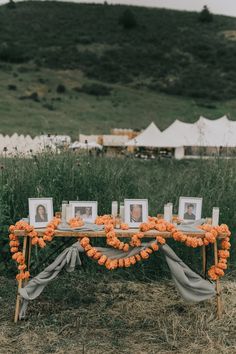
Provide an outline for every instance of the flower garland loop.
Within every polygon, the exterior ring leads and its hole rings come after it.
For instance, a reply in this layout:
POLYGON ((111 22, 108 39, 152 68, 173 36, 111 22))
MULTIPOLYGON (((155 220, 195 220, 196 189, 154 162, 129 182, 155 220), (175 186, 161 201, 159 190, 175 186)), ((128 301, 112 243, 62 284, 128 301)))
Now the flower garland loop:
POLYGON ((18 281, 25 279, 29 279, 30 275, 29 271, 26 270, 27 268, 25 261, 25 258, 22 251, 19 251, 20 242, 19 241, 19 237, 13 233, 17 230, 25 231, 27 236, 31 237, 31 244, 35 246, 35 245, 39 245, 40 248, 44 248, 46 246, 46 242, 51 242, 55 233, 56 228, 60 224, 61 220, 58 218, 54 218, 47 226, 44 232, 42 237, 39 237, 38 233, 33 226, 24 221, 19 221, 14 225, 9 226, 9 240, 10 251, 12 254, 12 259, 16 261, 18 265, 18 269, 20 272, 15 276, 18 281))
MULTIPOLYGON (((209 224, 204 224, 198 228, 206 232, 203 237, 189 236, 177 229, 175 225, 157 217, 149 217, 148 222, 140 224, 139 231, 132 236, 129 243, 125 243, 119 240, 116 235, 114 226, 115 222, 113 218, 109 215, 97 217, 96 224, 105 226, 106 239, 107 245, 114 247, 114 248, 128 252, 130 246, 133 247, 137 247, 141 246, 141 240, 146 232, 150 230, 156 230, 160 232, 170 232, 171 236, 175 241, 183 243, 187 246, 194 248, 215 243, 219 235, 224 234, 226 237, 221 240, 220 247, 218 254, 219 259, 217 265, 211 266, 208 272, 209 277, 215 281, 224 275, 224 272, 227 268, 227 259, 230 255, 229 250, 231 246, 230 241, 230 236, 231 234, 227 225, 223 224, 219 226, 213 226, 209 224)), ((110 259, 90 245, 90 239, 86 237, 81 239, 81 245, 85 250, 86 254, 93 259, 97 260, 99 265, 105 265, 106 268, 111 270, 120 267, 128 267, 133 264, 142 259, 147 259, 153 251, 158 251, 160 243, 162 245, 166 243, 165 238, 159 235, 153 243, 148 247, 140 251, 137 255, 119 259, 110 259)), ((127 224, 121 224, 121 230, 128 230, 129 228, 127 224)))

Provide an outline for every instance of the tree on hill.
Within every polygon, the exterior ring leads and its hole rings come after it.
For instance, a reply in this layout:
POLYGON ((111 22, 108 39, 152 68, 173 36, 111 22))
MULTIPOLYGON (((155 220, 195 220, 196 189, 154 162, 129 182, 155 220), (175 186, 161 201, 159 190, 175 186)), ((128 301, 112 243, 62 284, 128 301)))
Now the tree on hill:
POLYGON ((130 10, 132 9, 126 9, 120 17, 119 20, 119 24, 123 26, 125 30, 126 29, 131 29, 137 26, 137 22, 134 13, 130 10))
POLYGON ((14 0, 9 0, 9 2, 7 4, 7 8, 11 9, 15 9, 16 8, 16 4, 15 4, 14 0))
POLYGON ((206 5, 205 5, 199 15, 199 21, 204 23, 208 23, 213 21, 213 16, 212 14, 206 5))

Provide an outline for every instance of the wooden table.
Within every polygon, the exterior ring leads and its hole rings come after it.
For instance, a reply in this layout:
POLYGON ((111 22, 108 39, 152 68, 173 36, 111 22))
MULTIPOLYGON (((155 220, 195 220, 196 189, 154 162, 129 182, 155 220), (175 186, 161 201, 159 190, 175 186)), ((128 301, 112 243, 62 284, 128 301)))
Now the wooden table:
MULTIPOLYGON (((99 231, 64 231, 56 230, 54 237, 60 237, 69 238, 67 237, 81 238, 85 237, 92 238, 106 238, 105 230, 99 231)), ((27 270, 30 271, 31 247, 31 239, 24 231, 20 230, 16 230, 14 233, 16 236, 24 238, 23 243, 23 255, 26 260, 27 270)), ((220 282, 218 279, 216 282, 216 292, 217 314, 218 318, 221 318, 223 309, 222 302, 222 294, 221 289, 220 282)), ((22 286, 27 284, 27 281, 20 280, 18 284, 17 298, 16 301, 14 321, 15 323, 19 320, 20 302, 20 296, 19 291, 22 287, 22 286)), ((149 239, 155 238, 157 236, 161 236, 166 239, 170 238, 172 237, 170 232, 160 232, 156 230, 151 230, 144 233, 144 238, 149 239)), ((117 237, 122 238, 130 237, 135 234, 139 230, 133 229, 125 230, 117 229, 115 230, 117 237)), ((214 262, 216 266, 218 262, 218 239, 222 239, 228 236, 224 234, 220 234, 214 244, 214 262)), ((202 260, 203 274, 206 274, 206 248, 203 244, 202 249, 202 260)), ((187 236, 194 237, 203 238, 205 233, 200 231, 195 233, 184 232, 187 236)), ((43 236, 45 229, 37 229, 38 235, 43 236)))

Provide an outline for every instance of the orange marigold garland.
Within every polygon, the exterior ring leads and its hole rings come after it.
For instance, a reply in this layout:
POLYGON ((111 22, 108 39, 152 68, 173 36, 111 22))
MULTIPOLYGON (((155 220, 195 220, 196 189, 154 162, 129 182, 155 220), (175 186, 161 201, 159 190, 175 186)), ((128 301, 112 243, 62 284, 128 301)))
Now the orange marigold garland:
MULTIPOLYGON (((208 272, 209 277, 213 280, 217 280, 219 277, 224 275, 224 270, 227 269, 227 258, 229 257, 230 241, 230 232, 227 225, 224 224, 214 227, 208 223, 198 227, 205 232, 203 238, 199 237, 189 236, 178 230, 174 224, 169 223, 163 219, 156 217, 149 217, 148 222, 141 224, 139 228, 140 231, 133 235, 129 244, 122 242, 117 238, 114 227, 115 220, 107 214, 96 219, 96 223, 99 225, 104 225, 107 239, 107 244, 115 248, 125 251, 129 251, 129 245, 133 247, 137 247, 141 246, 141 240, 146 232, 150 230, 156 230, 160 232, 170 232, 174 240, 185 244, 186 246, 194 248, 215 243, 219 234, 224 234, 228 236, 221 241, 221 248, 218 252, 219 260, 218 264, 211 267, 208 272)), ((86 238, 81 239, 81 244, 84 248, 84 244, 88 256, 97 260, 99 265, 105 265, 107 269, 114 269, 118 267, 128 267, 132 264, 134 264, 142 259, 148 259, 150 255, 153 251, 158 251, 160 243, 162 245, 166 243, 165 238, 160 235, 156 237, 156 242, 151 243, 150 247, 142 250, 137 255, 130 257, 112 260, 108 259, 105 255, 103 255, 90 245, 90 240, 86 238)), ((128 230, 128 224, 121 224, 121 228, 124 230, 128 230)))
POLYGON ((39 245, 39 247, 44 248, 46 245, 46 241, 51 242, 55 232, 55 230, 61 221, 61 220, 57 218, 53 218, 53 219, 47 226, 43 234, 43 237, 39 237, 38 233, 33 226, 24 221, 19 221, 14 225, 9 226, 9 242, 10 250, 12 254, 12 259, 18 263, 18 269, 20 272, 16 275, 16 279, 19 280, 27 279, 30 277, 30 273, 25 269, 27 268, 24 257, 23 252, 19 251, 20 242, 18 236, 13 233, 17 230, 22 230, 26 232, 27 236, 31 238, 32 245, 39 245))
MULTIPOLYGON (((133 235, 129 243, 121 242, 116 235, 115 228, 115 220, 109 215, 105 215, 96 218, 96 224, 104 226, 108 245, 125 252, 128 252, 130 246, 135 247, 141 246, 141 240, 146 232, 150 230, 156 230, 162 233, 169 232, 175 241, 184 243, 186 246, 194 248, 216 242, 218 235, 223 234, 227 237, 222 239, 218 253, 219 261, 209 269, 208 274, 211 279, 215 280, 224 275, 224 272, 227 268, 227 259, 230 255, 229 251, 230 247, 230 232, 227 225, 223 224, 215 227, 207 224, 198 227, 206 232, 202 237, 189 236, 178 230, 175 225, 157 217, 149 217, 148 222, 141 224, 138 232, 133 235)), ((37 232, 34 227, 23 221, 20 221, 9 227, 9 243, 12 257, 18 264, 18 270, 21 272, 16 276, 17 280, 29 278, 30 274, 26 269, 27 268, 23 254, 19 249, 20 242, 18 237, 14 233, 15 230, 24 230, 31 239, 32 245, 38 244, 41 248, 45 247, 47 241, 51 242, 56 229, 61 220, 55 217, 47 226, 44 232, 43 237, 39 237, 37 232)), ((98 261, 98 265, 105 265, 106 268, 111 270, 120 267, 128 267, 143 259, 148 259, 151 253, 159 250, 159 244, 162 245, 166 243, 165 238, 158 234, 155 241, 150 244, 150 246, 143 249, 137 255, 118 259, 110 259, 90 245, 90 239, 86 237, 82 238, 81 244, 88 256, 98 261)), ((69 221, 71 228, 83 226, 83 220, 74 218, 69 221)), ((121 223, 121 230, 127 230, 129 228, 127 224, 121 223)))

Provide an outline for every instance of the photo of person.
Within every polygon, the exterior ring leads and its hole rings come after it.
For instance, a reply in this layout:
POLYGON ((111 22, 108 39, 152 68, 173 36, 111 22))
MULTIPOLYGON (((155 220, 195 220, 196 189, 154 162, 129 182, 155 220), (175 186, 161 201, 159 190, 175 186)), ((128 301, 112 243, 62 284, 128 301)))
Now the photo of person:
POLYGON ((196 214, 195 216, 196 210, 196 203, 185 203, 185 208, 184 219, 187 220, 196 220, 196 214))
POLYGON ((39 223, 37 222, 48 222, 48 218, 47 209, 45 205, 41 204, 40 204, 36 206, 35 221, 35 222, 39 223))
POLYGON ((140 204, 131 204, 130 207, 130 222, 141 222, 143 221, 142 212, 142 205, 140 204))
POLYGON ((184 222, 188 223, 192 223, 196 221, 201 219, 202 207, 202 198, 194 197, 180 197, 179 200, 179 210, 178 215, 180 219, 184 222))
POLYGON ((92 219, 92 207, 88 207, 90 206, 86 207, 75 207, 75 217, 79 217, 83 219, 84 220, 91 221, 92 219))
POLYGON ((78 217, 82 219, 84 221, 90 223, 94 223, 97 216, 97 202, 95 201, 70 201, 69 203, 71 206, 71 212, 73 216, 74 217, 78 217))
POLYGON ((130 227, 137 228, 139 227, 141 223, 146 222, 147 222, 148 218, 148 200, 146 199, 125 199, 124 202, 124 222, 128 224, 130 227))
POLYGON ((29 210, 29 220, 30 224, 34 226, 36 228, 42 228, 46 227, 49 222, 53 219, 53 199, 51 198, 28 198, 29 210))

